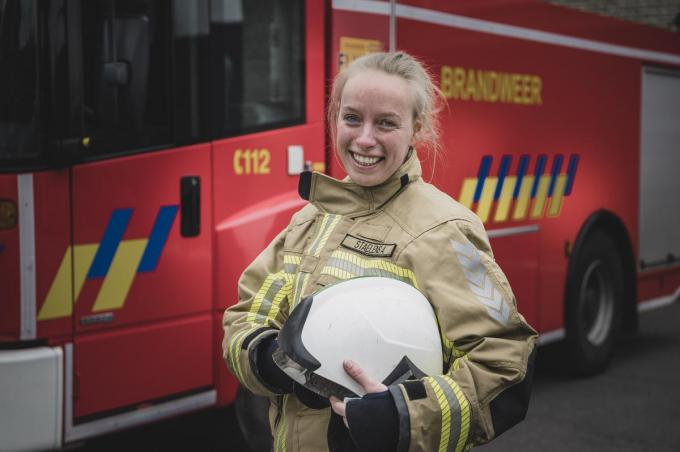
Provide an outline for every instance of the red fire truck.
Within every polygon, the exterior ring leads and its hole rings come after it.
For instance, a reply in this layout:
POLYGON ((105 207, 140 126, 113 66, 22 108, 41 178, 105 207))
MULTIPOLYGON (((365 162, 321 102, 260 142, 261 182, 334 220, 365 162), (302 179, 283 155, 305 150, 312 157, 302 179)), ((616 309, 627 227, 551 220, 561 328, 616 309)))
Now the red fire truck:
POLYGON ((304 203, 297 195, 298 174, 307 168, 344 176, 331 154, 323 112, 330 78, 354 58, 371 51, 403 49, 425 60, 437 78, 449 106, 442 114, 443 158, 425 161, 425 177, 476 212, 486 225, 496 256, 512 284, 521 312, 541 333, 540 343, 562 341, 570 369, 581 374, 599 371, 607 364, 616 338, 635 329, 638 311, 672 302, 680 290, 680 211, 677 207, 680 129, 680 34, 574 11, 535 0, 446 1, 442 0, 199 0, 191 2, 155 0, 9 0, 0 4, 0 450, 25 450, 55 447, 130 426, 233 401, 238 387, 222 363, 221 319, 224 309, 236 301, 237 278, 246 266, 304 203))

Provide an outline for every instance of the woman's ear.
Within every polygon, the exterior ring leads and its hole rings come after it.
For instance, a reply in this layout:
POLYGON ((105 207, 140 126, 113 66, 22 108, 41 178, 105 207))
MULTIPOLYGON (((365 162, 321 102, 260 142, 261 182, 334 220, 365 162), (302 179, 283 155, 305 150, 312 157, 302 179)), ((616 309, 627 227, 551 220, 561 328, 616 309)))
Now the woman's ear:
POLYGON ((415 147, 415 146, 419 140, 420 136, 420 133, 422 129, 422 123, 420 119, 415 119, 413 125, 413 133, 412 138, 410 142, 410 147, 415 147))

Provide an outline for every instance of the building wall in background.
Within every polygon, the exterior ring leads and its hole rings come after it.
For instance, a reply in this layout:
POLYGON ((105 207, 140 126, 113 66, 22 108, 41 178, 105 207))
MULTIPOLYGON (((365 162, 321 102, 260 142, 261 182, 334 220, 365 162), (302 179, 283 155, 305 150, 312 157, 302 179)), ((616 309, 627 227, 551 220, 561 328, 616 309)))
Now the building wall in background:
POLYGON ((546 0, 551 3, 617 18, 673 30, 680 31, 680 0, 546 0))

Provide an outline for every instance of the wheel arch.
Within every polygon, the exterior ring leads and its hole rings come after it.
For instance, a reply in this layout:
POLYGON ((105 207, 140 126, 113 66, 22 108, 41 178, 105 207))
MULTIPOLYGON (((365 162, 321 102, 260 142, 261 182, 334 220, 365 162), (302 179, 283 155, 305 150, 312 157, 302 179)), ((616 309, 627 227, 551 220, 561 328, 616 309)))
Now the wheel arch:
POLYGON ((637 303, 637 274, 634 254, 629 232, 624 223, 617 215, 610 211, 602 209, 591 214, 583 224, 580 229, 569 257, 565 286, 565 299, 564 308, 566 317, 567 298, 569 290, 568 286, 577 258, 590 234, 597 230, 603 231, 615 241, 622 262, 624 282, 624 301, 622 315, 621 333, 625 336, 635 333, 638 326, 637 303))

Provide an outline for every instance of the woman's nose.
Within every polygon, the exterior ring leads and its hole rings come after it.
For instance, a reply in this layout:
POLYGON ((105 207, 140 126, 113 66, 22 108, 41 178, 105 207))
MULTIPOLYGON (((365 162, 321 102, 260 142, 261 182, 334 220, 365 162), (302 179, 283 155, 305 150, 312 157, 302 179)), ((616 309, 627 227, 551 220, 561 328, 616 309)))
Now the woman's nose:
POLYGON ((365 149, 374 147, 376 144, 376 140, 375 140, 373 128, 371 124, 365 124, 361 129, 359 136, 355 140, 357 145, 365 149))

